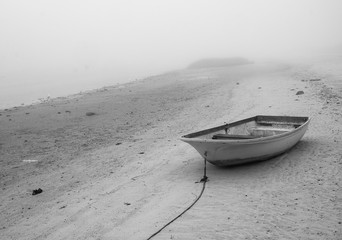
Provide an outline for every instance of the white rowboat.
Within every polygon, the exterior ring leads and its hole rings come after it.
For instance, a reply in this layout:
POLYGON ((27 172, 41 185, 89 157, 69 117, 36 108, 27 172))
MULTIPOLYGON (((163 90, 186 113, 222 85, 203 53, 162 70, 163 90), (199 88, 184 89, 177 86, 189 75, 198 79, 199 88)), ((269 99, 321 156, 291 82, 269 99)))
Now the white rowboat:
POLYGON ((271 116, 260 115, 250 118, 208 129, 182 136, 181 140, 191 145, 209 162, 218 166, 228 166, 269 159, 285 152, 297 144, 299 140, 303 137, 308 127, 310 121, 310 117, 278 116, 271 116))

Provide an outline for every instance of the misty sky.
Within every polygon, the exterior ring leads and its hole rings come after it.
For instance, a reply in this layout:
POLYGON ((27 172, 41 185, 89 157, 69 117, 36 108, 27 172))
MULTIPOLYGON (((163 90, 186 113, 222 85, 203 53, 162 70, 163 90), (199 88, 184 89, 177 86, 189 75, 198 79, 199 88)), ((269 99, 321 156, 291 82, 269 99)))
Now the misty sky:
POLYGON ((96 79, 100 82, 117 81, 120 76, 139 77, 184 67, 193 61, 206 57, 275 57, 299 52, 312 53, 319 49, 342 44, 342 0, 336 0, 221 0, 164 0, 4 0, 0 0, 0 86, 8 86, 17 82, 29 84, 36 82, 42 84, 83 78, 90 81, 96 79))

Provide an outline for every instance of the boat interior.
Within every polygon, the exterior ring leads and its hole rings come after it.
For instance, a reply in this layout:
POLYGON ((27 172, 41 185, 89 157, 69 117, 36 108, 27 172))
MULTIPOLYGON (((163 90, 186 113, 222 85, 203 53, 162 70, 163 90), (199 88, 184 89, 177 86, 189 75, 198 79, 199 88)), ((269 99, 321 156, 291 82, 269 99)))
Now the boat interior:
POLYGON ((252 139, 265 137, 272 136, 292 131, 307 122, 309 118, 307 117, 300 117, 278 116, 256 116, 251 118, 250 118, 213 128, 190 134, 184 136, 182 137, 189 138, 214 139, 220 140, 225 139, 252 139))

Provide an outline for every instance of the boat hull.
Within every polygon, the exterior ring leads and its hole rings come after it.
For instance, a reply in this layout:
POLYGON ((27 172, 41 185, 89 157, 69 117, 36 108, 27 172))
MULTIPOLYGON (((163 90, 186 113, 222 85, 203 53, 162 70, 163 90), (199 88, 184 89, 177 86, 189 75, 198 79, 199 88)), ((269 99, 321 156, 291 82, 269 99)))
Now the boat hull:
POLYGON ((279 155, 287 151, 297 144, 303 136, 308 128, 309 118, 306 122, 292 131, 272 136, 254 139, 232 140, 218 140, 194 138, 183 136, 181 140, 188 143, 194 147, 200 154, 204 158, 209 162, 217 166, 228 166, 247 163, 256 161, 260 161, 269 159, 279 155))

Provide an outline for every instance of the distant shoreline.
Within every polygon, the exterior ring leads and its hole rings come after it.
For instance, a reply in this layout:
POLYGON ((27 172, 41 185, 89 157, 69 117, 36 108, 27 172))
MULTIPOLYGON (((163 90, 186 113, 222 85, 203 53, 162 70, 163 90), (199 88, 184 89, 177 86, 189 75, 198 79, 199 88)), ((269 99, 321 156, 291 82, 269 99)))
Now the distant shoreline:
MULTIPOLYGON (((4 92, 1 97, 0 102, 0 112, 6 109, 17 108, 33 105, 59 98, 65 98, 72 97, 80 94, 99 90, 103 88, 114 87, 124 84, 137 81, 137 79, 125 79, 115 82, 114 80, 113 82, 107 81, 102 84, 97 84, 96 81, 91 82, 84 86, 83 87, 82 82, 77 82, 70 84, 65 88, 59 86, 55 87, 53 85, 49 87, 45 84, 30 87, 33 89, 27 89, 16 87, 6 88, 1 91, 5 91, 4 92), (3 98, 8 98, 15 95, 14 100, 6 100, 3 98)), ((138 80, 145 79, 142 78, 138 80)))
POLYGON ((187 68, 166 71, 162 71, 161 73, 151 75, 140 78, 131 79, 133 78, 122 79, 125 77, 121 77, 120 81, 107 82, 100 85, 95 81, 88 83, 88 86, 82 86, 82 81, 76 82, 68 85, 68 88, 61 88, 60 84, 55 87, 56 83, 52 81, 52 86, 44 84, 31 86, 29 89, 20 89, 19 86, 3 89, 4 93, 0 97, 0 111, 4 111, 5 109, 18 108, 37 104, 60 98, 66 98, 85 93, 100 90, 104 88, 110 88, 133 82, 145 80, 152 77, 159 76, 177 71, 187 70, 212 68, 229 67, 254 63, 244 58, 235 57, 237 58, 210 58, 202 59, 192 63, 187 68), (5 97, 10 96, 16 96, 15 100, 6 101, 5 97))

